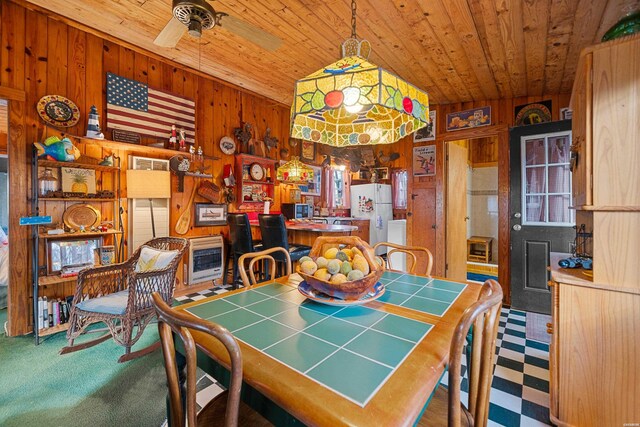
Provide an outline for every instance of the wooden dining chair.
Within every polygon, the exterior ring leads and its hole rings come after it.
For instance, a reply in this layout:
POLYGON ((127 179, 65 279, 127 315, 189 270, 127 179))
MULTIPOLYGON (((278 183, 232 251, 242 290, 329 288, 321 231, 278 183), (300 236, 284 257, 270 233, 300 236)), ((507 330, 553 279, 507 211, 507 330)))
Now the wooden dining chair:
POLYGON ((395 253, 402 253, 406 255, 409 262, 411 260, 410 267, 406 272, 414 275, 418 266, 421 265, 425 267, 416 274, 422 274, 427 276, 431 276, 431 272, 433 265, 433 256, 430 250, 426 248, 418 246, 406 246, 388 242, 379 242, 374 245, 374 251, 380 247, 384 247, 391 248, 387 250, 386 263, 387 268, 392 269, 391 255, 395 253))
POLYGON ((245 426, 272 426, 269 422, 242 401, 240 396, 243 377, 242 358, 241 350, 234 336, 223 326, 193 316, 185 312, 175 310, 165 303, 159 293, 154 292, 152 296, 158 319, 158 327, 162 348, 169 391, 170 425, 179 427, 204 425, 245 426), (207 340, 209 336, 217 339, 226 349, 229 355, 230 380, 229 388, 215 397, 198 413, 196 404, 197 366, 196 348, 200 341, 207 340), (182 396, 183 387, 180 383, 179 369, 174 341, 174 334, 182 341, 186 363, 186 381, 184 389, 187 396, 182 396), (207 335, 192 335, 191 331, 201 332, 207 335), (186 402, 186 414, 184 405, 186 402))
POLYGON ((478 300, 465 311, 455 329, 451 345, 448 376, 448 394, 441 384, 436 390, 417 426, 444 426, 455 427, 466 426, 485 427, 488 421, 489 399, 493 376, 495 348, 503 295, 501 286, 495 280, 487 280, 482 286, 478 300), (471 360, 468 360, 468 375, 469 383, 468 404, 466 408, 460 401, 461 387, 461 366, 463 349, 467 341, 467 334, 472 326, 471 360))
POLYGON ((244 287, 254 286, 257 282, 255 274, 255 263, 261 261, 264 266, 263 268, 270 268, 270 274, 265 277, 276 278, 276 259, 271 254, 275 252, 280 252, 283 254, 286 273, 286 276, 290 276, 292 272, 292 265, 289 251, 282 247, 275 247, 263 251, 243 254, 239 259, 238 264, 239 271, 244 287), (250 260, 248 267, 250 278, 247 275, 245 268, 246 260, 250 260))

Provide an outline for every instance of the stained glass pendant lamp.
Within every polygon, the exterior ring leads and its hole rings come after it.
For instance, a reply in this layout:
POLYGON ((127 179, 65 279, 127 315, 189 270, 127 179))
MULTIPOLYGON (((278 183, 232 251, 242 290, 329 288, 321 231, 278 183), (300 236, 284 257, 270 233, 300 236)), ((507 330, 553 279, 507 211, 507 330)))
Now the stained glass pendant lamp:
POLYGON ((356 0, 352 0, 352 35, 342 45, 342 58, 318 71, 296 82, 293 104, 291 110, 291 137, 298 138, 339 147, 373 144, 387 144, 392 143, 427 125, 429 119, 428 94, 402 79, 367 60, 371 49, 368 41, 356 39, 356 0))
POLYGON ((295 184, 308 182, 313 180, 314 176, 314 172, 312 168, 299 161, 298 157, 294 157, 289 161, 277 168, 276 179, 284 183, 291 183, 295 184))

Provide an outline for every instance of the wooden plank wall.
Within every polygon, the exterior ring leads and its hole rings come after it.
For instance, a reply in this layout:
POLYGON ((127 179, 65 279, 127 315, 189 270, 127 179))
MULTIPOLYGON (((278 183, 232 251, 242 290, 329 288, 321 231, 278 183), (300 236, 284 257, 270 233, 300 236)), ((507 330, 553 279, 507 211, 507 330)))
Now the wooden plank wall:
MULTIPOLYGON (((216 183, 220 185, 224 164, 233 164, 234 157, 221 153, 219 141, 222 136, 232 136, 233 128, 240 126, 242 120, 256 124, 258 138, 262 138, 267 127, 271 127, 271 134, 279 139, 280 143, 288 142, 288 107, 257 95, 250 93, 163 61, 157 57, 129 49, 95 35, 75 28, 44 14, 26 9, 11 2, 3 1, 1 5, 1 25, 0 84, 9 88, 24 90, 27 98, 23 105, 24 111, 15 111, 12 117, 23 117, 24 126, 18 121, 12 124, 9 144, 15 144, 15 152, 11 152, 11 168, 10 175, 13 219, 10 226, 16 242, 11 247, 12 259, 20 260, 19 265, 12 265, 11 286, 10 335, 27 334, 31 329, 31 277, 29 256, 30 250, 29 229, 17 225, 17 217, 31 214, 27 199, 31 189, 30 157, 32 142, 60 133, 44 126, 36 111, 36 103, 43 95, 54 94, 65 96, 77 104, 81 112, 81 121, 65 131, 72 135, 85 135, 87 114, 92 104, 97 107, 104 128, 106 116, 106 71, 146 83, 152 87, 183 95, 196 101, 196 140, 203 148, 205 155, 221 157, 216 161, 207 161, 216 183)), ((132 145, 128 150, 114 150, 102 147, 98 144, 78 144, 83 154, 97 158, 113 153, 121 158, 123 170, 127 168, 127 156, 131 154, 153 157, 159 156, 145 154, 144 147, 132 145)), ((184 208, 194 184, 194 179, 186 177, 184 193, 177 193, 177 178, 173 177, 170 226, 171 230, 184 208)), ((225 233, 225 227, 192 227, 186 237, 225 233)), ((43 203, 43 213, 54 215, 54 221, 60 219, 65 207, 62 203, 43 203)), ((102 207, 105 219, 117 220, 117 214, 110 203, 104 203, 102 207)), ((58 286, 54 289, 43 290, 60 296, 72 293, 72 286, 58 286)), ((106 189, 112 178, 110 174, 99 174, 99 180, 106 189)), ((122 200, 126 202, 126 181, 122 172, 122 200)), ((271 157, 278 158, 280 149, 272 150, 271 157)), ((279 197, 276 193, 274 209, 279 209, 279 197)), ((21 103, 11 103, 10 108, 21 108, 21 103)), ((143 144, 157 141, 143 138, 143 144)), ((196 202, 207 201, 197 196, 196 202)))

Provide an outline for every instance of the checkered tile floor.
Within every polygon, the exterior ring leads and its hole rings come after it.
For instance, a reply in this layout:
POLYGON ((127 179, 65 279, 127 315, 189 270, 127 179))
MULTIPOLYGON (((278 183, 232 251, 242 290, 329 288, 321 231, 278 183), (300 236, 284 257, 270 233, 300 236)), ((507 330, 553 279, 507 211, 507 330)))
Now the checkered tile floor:
MULTIPOLYGON (((496 364, 490 399, 489 426, 549 426, 549 364, 548 360, 549 344, 526 339, 526 312, 503 308, 499 327, 496 352, 496 364)), ((203 373, 203 377, 199 380, 197 399, 199 405, 203 405, 223 389, 211 377, 203 373)), ((195 301, 228 291, 230 287, 224 288, 218 287, 212 289, 175 298, 181 303, 195 301)), ((466 378, 462 381, 462 401, 466 404, 468 385, 466 378)), ((446 386, 448 377, 444 376, 443 382, 446 386)))

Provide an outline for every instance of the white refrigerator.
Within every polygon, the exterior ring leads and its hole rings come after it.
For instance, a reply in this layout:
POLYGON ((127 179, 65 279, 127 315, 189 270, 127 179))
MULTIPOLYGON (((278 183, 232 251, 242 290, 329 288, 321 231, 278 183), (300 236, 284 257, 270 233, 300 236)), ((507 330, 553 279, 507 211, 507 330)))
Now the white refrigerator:
MULTIPOLYGON (((392 198, 391 186, 386 184, 365 184, 361 185, 354 185, 350 187, 351 199, 351 217, 366 218, 370 219, 370 229, 369 244, 372 246, 378 242, 387 240, 387 233, 388 221, 393 220, 392 198)), ((375 253, 378 254, 386 252, 385 248, 381 248, 375 253)))

